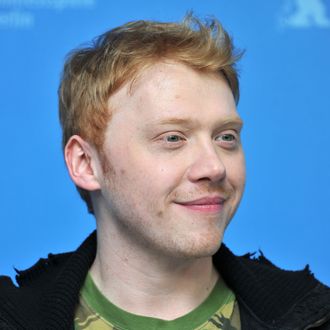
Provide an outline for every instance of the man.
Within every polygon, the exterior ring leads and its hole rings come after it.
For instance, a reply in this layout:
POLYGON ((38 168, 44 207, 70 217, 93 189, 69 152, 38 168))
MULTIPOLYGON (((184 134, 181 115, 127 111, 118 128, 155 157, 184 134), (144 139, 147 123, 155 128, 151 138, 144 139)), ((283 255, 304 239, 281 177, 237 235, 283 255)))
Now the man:
POLYGON ((0 284, 0 328, 17 329, 286 329, 330 329, 330 289, 318 282, 307 269, 300 272, 288 272, 278 269, 262 256, 257 260, 248 255, 236 258, 222 242, 223 235, 239 204, 245 184, 245 167, 240 135, 242 122, 235 107, 240 95, 235 64, 239 57, 227 34, 215 19, 206 25, 191 16, 181 24, 138 21, 129 23, 104 34, 90 47, 73 51, 66 62, 59 92, 64 154, 69 173, 91 213, 95 214, 97 229, 75 252, 48 256, 29 269, 18 273, 18 288, 7 278, 2 278, 0 284))

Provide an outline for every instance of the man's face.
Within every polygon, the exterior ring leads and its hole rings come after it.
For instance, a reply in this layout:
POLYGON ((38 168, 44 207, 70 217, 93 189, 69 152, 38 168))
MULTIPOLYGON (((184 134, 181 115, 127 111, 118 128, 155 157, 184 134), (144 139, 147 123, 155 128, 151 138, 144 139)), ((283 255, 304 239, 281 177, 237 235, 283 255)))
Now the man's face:
POLYGON ((245 164, 240 139, 241 121, 236 111, 235 103, 230 89, 224 79, 218 76, 199 73, 177 62, 157 63, 143 72, 132 86, 128 83, 110 97, 109 104, 113 114, 106 131, 103 153, 103 162, 104 176, 101 180, 101 196, 99 200, 98 215, 115 231, 118 238, 134 246, 162 255, 181 258, 202 257, 214 254, 219 247, 225 230, 237 207, 242 196, 245 179, 245 164))

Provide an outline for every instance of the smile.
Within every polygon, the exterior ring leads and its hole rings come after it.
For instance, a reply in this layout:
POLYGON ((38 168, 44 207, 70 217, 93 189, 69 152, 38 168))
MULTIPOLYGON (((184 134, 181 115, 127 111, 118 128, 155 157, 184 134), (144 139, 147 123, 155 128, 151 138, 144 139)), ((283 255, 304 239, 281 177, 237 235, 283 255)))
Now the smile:
POLYGON ((204 197, 206 198, 202 198, 191 201, 181 202, 177 202, 175 203, 189 210, 200 212, 213 213, 217 213, 221 211, 222 211, 224 205, 225 199, 221 197, 204 197))

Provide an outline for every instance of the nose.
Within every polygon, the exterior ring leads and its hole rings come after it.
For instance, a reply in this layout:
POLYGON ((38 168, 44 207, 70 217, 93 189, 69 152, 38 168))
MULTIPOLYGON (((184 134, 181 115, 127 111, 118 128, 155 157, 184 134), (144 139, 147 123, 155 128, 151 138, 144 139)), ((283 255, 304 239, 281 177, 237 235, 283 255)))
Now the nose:
POLYGON ((218 147, 211 145, 207 145, 200 149, 197 156, 189 168, 187 174, 190 181, 194 182, 202 180, 208 180, 212 182, 216 182, 220 181, 224 179, 226 175, 226 169, 219 153, 216 149, 218 147))

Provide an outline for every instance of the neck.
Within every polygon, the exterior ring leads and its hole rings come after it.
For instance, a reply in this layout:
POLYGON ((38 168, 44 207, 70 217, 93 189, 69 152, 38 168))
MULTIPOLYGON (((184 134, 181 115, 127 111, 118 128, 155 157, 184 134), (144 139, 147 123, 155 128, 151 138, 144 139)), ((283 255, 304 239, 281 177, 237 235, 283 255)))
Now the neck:
POLYGON ((212 257, 205 257, 196 259, 177 259, 149 252, 121 239, 116 239, 117 235, 107 235, 103 229, 98 231, 98 242, 96 258, 91 269, 91 274, 95 283, 104 296, 114 304, 124 310, 131 313, 168 320, 177 318, 190 312, 203 302, 208 296, 217 282, 219 276, 212 263, 212 257))

